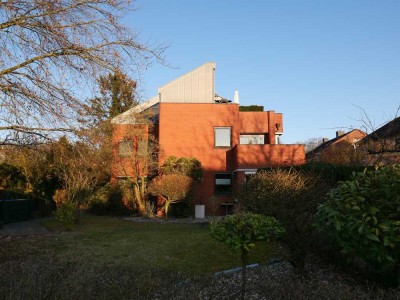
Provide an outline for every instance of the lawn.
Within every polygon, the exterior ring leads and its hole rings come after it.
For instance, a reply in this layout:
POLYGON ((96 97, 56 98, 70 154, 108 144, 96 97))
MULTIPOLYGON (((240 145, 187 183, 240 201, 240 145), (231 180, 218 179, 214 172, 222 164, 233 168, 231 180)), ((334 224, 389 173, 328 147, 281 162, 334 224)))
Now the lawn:
MULTIPOLYGON (((232 254, 224 244, 214 241, 210 236, 208 226, 197 224, 149 223, 135 223, 111 217, 85 216, 72 232, 64 232, 56 220, 46 220, 43 224, 53 232, 49 235, 6 239, 0 239, 0 299, 152 299, 156 298, 165 299, 176 298, 187 299, 188 295, 193 298, 213 281, 213 273, 240 265, 238 254, 232 254)), ((273 256, 279 255, 279 247, 275 244, 259 243, 251 252, 251 262, 265 263, 273 256)))
MULTIPOLYGON (((214 241, 210 236, 208 226, 203 224, 149 223, 135 223, 111 217, 85 216, 79 225, 70 233, 62 232, 62 229, 55 220, 48 220, 42 223, 56 234, 49 236, 16 240, 2 245, 0 252, 0 261, 38 259, 45 261, 50 258, 59 262, 71 262, 87 266, 109 266, 153 268, 189 273, 194 275, 211 273, 228 269, 240 265, 239 255, 231 253, 224 244, 214 241)), ((279 255, 277 245, 260 241, 250 253, 250 263, 266 263, 271 257, 279 255)))
MULTIPOLYGON (((73 232, 64 232, 56 220, 48 220, 43 223, 54 233, 48 235, 6 239, 0 239, 0 299, 169 299, 238 299, 240 294, 240 277, 234 276, 225 277, 213 276, 214 272, 228 269, 239 265, 239 255, 232 254, 224 244, 215 241, 210 237, 208 225, 190 224, 134 223, 115 218, 106 217, 84 216, 81 225, 75 227, 73 232)), ((250 271, 251 277, 248 282, 249 292, 253 299, 260 297, 267 299, 356 299, 399 299, 399 289, 385 290, 358 283, 339 273, 337 274, 329 269, 313 269, 312 276, 306 278, 280 269, 279 264, 268 268, 258 268, 250 271)), ((277 244, 260 243, 250 252, 251 262, 266 263, 270 257, 282 255, 277 244)))

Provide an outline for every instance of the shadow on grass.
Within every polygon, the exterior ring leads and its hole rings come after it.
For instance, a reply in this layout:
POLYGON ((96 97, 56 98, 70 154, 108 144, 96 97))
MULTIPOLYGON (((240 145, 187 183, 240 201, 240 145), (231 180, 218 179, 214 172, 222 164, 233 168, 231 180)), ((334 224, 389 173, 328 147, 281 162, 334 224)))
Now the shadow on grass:
MULTIPOLYGON (((232 268, 240 265, 239 254, 232 254, 224 244, 217 242, 211 237, 207 226, 196 224, 134 223, 111 217, 84 216, 80 225, 75 226, 72 232, 66 233, 55 219, 44 220, 43 224, 56 235, 17 240, 4 245, 0 251, 0 260, 6 261, 15 258, 19 261, 41 258, 44 262, 53 259, 62 262, 72 262, 84 266, 119 266, 123 267, 164 269, 174 272, 185 272, 195 275, 212 273, 232 268)), ((251 252, 250 263, 265 263, 272 257, 280 256, 280 248, 275 244, 260 242, 251 252)))

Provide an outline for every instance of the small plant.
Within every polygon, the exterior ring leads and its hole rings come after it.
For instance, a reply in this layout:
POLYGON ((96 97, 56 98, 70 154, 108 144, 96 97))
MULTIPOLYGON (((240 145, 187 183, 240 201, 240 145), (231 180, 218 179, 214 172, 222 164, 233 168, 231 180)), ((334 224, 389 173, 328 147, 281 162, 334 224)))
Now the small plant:
POLYGON ((245 213, 231 215, 226 217, 222 220, 216 221, 212 221, 210 225, 211 235, 218 241, 226 243, 232 251, 240 251, 242 267, 242 299, 244 299, 246 288, 246 269, 249 259, 249 252, 251 248, 255 247, 255 242, 261 240, 267 240, 272 237, 281 235, 284 233, 284 229, 276 219, 272 217, 267 217, 259 214, 245 213))
POLYGON ((377 270, 394 278, 400 279, 400 218, 400 165, 384 167, 353 174, 352 180, 341 182, 338 187, 332 190, 328 201, 319 207, 316 220, 317 227, 330 239, 340 247, 342 251, 349 257, 364 261, 377 270))
POLYGON ((73 203, 67 202, 60 206, 56 208, 55 215, 56 219, 60 222, 67 231, 72 231, 73 226, 75 222, 76 214, 76 209, 73 203))

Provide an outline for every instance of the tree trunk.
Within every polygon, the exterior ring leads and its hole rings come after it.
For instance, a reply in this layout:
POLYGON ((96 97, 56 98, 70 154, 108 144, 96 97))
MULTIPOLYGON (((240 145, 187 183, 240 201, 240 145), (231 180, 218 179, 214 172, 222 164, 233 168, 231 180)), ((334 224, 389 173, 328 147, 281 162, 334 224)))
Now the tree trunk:
POLYGON ((142 175, 139 180, 141 181, 137 180, 133 183, 134 194, 139 213, 142 217, 147 215, 146 205, 145 185, 145 179, 142 175))
POLYGON ((165 206, 165 219, 168 220, 168 216, 171 202, 169 199, 166 199, 165 206))

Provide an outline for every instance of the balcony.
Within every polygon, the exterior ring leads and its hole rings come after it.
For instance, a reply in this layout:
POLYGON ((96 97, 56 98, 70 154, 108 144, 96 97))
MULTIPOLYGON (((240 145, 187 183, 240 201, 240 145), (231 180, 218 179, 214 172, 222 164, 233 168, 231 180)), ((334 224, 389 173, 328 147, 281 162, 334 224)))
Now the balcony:
POLYGON ((234 166, 234 170, 241 169, 257 169, 265 167, 278 166, 302 165, 305 161, 305 150, 304 145, 296 144, 291 145, 279 144, 250 144, 248 145, 236 145, 232 150, 234 166))

